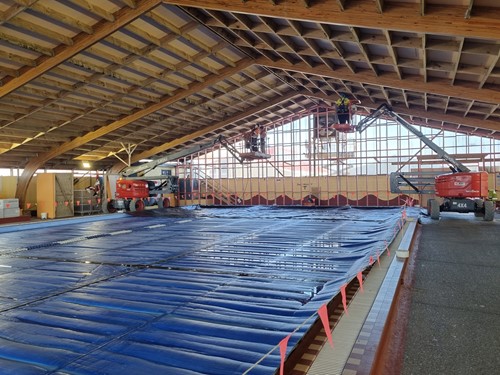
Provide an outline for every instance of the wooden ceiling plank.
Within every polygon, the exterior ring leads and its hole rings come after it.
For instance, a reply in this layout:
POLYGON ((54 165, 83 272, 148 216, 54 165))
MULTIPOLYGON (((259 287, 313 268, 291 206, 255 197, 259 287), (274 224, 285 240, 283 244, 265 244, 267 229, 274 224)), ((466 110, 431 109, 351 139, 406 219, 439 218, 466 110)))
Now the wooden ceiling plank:
POLYGON ((151 45, 141 48, 137 48, 114 37, 109 37, 108 40, 115 45, 132 53, 124 58, 118 58, 117 60, 121 65, 128 66, 135 60, 151 60, 162 66, 168 67, 171 71, 175 71, 187 76, 195 80, 202 81, 202 78, 184 69, 190 65, 189 63, 194 64, 210 72, 215 73, 216 69, 203 63, 198 61, 209 54, 205 51, 201 51, 196 55, 190 56, 178 49, 171 46, 168 46, 169 51, 176 56, 181 62, 177 64, 171 64, 160 58, 152 55, 153 52, 158 50, 163 47, 166 47, 165 43, 155 44, 153 40, 151 45))
MULTIPOLYGON (((360 83, 359 84, 360 86, 372 103, 375 103, 375 99, 371 92, 369 90, 364 84, 360 83)), ((342 82, 346 88, 347 89, 347 86, 342 82)), ((347 91, 349 90, 345 90, 347 91)))
POLYGON ((21 47, 28 50, 34 51, 47 56, 54 56, 54 51, 49 48, 43 47, 34 43, 29 42, 27 38, 22 38, 17 36, 0 30, 0 39, 16 48, 21 47))
POLYGON ((32 67, 36 66, 36 61, 35 61, 31 59, 19 56, 13 53, 7 52, 0 50, 0 57, 9 61, 15 62, 24 66, 28 66, 32 67))
MULTIPOLYGON (((258 85, 264 87, 268 92, 272 92, 276 95, 282 96, 280 95, 282 95, 280 91, 278 89, 277 91, 276 85, 272 85, 261 79, 257 78, 257 76, 255 75, 249 75, 245 72, 243 72, 243 74, 254 80, 258 85)), ((266 73, 268 74, 269 73, 264 71, 263 74, 266 73)))
POLYGON ((109 12, 94 4, 92 4, 87 0, 66 0, 66 1, 84 9, 110 22, 114 22, 115 18, 113 14, 109 12))
POLYGON ((52 40, 63 44, 67 46, 73 45, 73 41, 70 37, 51 30, 42 26, 34 24, 23 19, 15 18, 11 20, 10 19, 9 23, 21 29, 23 29, 42 38, 48 38, 52 40))
POLYGON ((337 89, 337 88, 333 86, 329 80, 325 79, 325 77, 320 77, 320 78, 328 87, 340 97, 340 93, 337 89))
POLYGON ((248 84, 251 83, 250 80, 246 79, 239 81, 231 77, 230 77, 225 80, 229 82, 238 87, 242 90, 247 92, 254 96, 259 98, 262 100, 267 100, 267 97, 263 94, 268 91, 266 90, 268 89, 259 91, 248 87, 248 84))
POLYGON ((99 41, 139 17, 146 12, 161 4, 162 0, 142 0, 135 9, 122 9, 116 13, 116 18, 115 22, 108 22, 102 21, 94 26, 94 34, 88 35, 82 33, 73 38, 73 44, 70 46, 56 49, 54 56, 49 57, 43 56, 37 60, 38 66, 30 69, 23 69, 22 73, 19 77, 13 78, 7 81, 3 80, 0 89, 0 99, 6 95, 41 75, 99 41))
POLYGON ((419 33, 459 35, 474 38, 480 38, 495 39, 500 33, 500 25, 498 21, 500 17, 500 9, 474 6, 474 17, 465 20, 463 6, 428 4, 421 0, 420 4, 411 2, 405 2, 391 3, 391 11, 381 13, 374 7, 363 2, 359 2, 343 9, 333 7, 330 0, 318 0, 312 3, 309 8, 304 8, 299 0, 288 0, 274 6, 263 0, 255 0, 244 3, 236 1, 216 0, 205 0, 201 3, 197 0, 169 0, 165 3, 185 6, 258 15, 281 18, 285 15, 287 19, 292 19, 331 24, 347 25, 370 28, 396 30, 419 33))
POLYGON ((468 117, 466 116, 470 113, 469 112, 473 106, 475 102, 476 101, 471 101, 467 107, 466 111, 464 113, 464 117, 468 117))
POLYGON ((87 34, 93 34, 93 27, 84 23, 80 20, 76 18, 67 15, 54 9, 39 1, 35 3, 29 8, 48 17, 49 18, 65 24, 66 25, 76 29, 87 34))
POLYGON ((27 163, 19 180, 16 195, 21 201, 24 201, 28 186, 31 179, 38 168, 48 161, 64 153, 100 137, 129 124, 141 118, 159 110, 164 107, 190 95, 223 79, 223 77, 232 75, 243 69, 253 64, 253 60, 247 59, 239 62, 237 66, 226 68, 221 70, 218 75, 213 75, 207 78, 205 82, 192 84, 190 88, 186 90, 177 90, 176 94, 172 96, 168 96, 158 103, 154 103, 148 107, 135 112, 98 129, 52 149, 48 152, 42 154, 27 163))
MULTIPOLYGON (((261 41, 268 49, 272 51, 279 56, 287 61, 292 61, 286 54, 280 51, 280 46, 275 44, 275 43, 268 35, 268 33, 259 32, 254 30, 253 27, 254 26, 246 16, 241 14, 234 14, 233 16, 244 26, 247 31, 257 39, 261 41)), ((263 23, 262 19, 259 17, 261 23, 263 23)), ((264 23, 268 25, 270 23, 264 23)))
POLYGON ((301 71, 298 75, 290 74, 285 71, 283 71, 284 77, 292 86, 296 91, 301 89, 303 88, 309 92, 312 93, 314 92, 309 88, 310 87, 304 86, 303 82, 299 80, 300 79, 296 76, 300 76, 301 71))
POLYGON ((178 28, 172 23, 168 20, 153 13, 148 16, 156 22, 165 27, 177 35, 184 38, 199 48, 213 55, 230 66, 235 66, 235 63, 219 52, 218 51, 220 48, 213 50, 208 46, 203 43, 193 36, 189 35, 189 31, 198 27, 200 25, 193 21, 187 25, 183 28, 178 28))
POLYGON ((5 11, 0 15, 0 25, 4 23, 5 23, 19 14, 29 7, 34 4, 40 0, 31 0, 29 1, 20 3, 19 1, 12 5, 5 11))
POLYGON ((446 99, 446 101, 445 105, 443 109, 444 109, 444 113, 446 114, 448 110, 448 108, 450 104, 450 97, 449 95, 446 99))

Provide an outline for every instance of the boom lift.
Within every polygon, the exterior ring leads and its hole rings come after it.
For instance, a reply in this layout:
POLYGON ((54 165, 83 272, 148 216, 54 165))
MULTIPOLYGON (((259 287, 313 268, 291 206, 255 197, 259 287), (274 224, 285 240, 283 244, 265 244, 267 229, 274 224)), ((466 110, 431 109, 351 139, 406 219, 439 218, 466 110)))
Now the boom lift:
POLYGON ((263 159, 269 158, 270 155, 258 152, 248 153, 243 154, 238 152, 234 146, 230 143, 220 134, 214 141, 209 142, 166 155, 166 156, 135 166, 130 166, 122 170, 119 175, 110 175, 106 176, 107 188, 103 189, 105 196, 101 199, 108 204, 103 204, 103 212, 108 213, 113 213, 119 210, 124 210, 133 212, 144 210, 146 206, 152 206, 156 205, 160 208, 166 208, 175 206, 175 199, 178 189, 178 176, 168 175, 154 176, 144 175, 157 167, 170 161, 177 160, 196 153, 213 147, 218 144, 225 148, 241 163, 246 160, 263 159), (114 187, 114 193, 110 187, 114 187), (110 197, 109 201, 106 196, 110 197))
MULTIPOLYGON (((438 220, 441 212, 456 212, 465 213, 474 212, 476 216, 483 216, 485 221, 492 221, 494 217, 495 204, 488 196, 488 172, 473 172, 425 136, 421 132, 392 110, 390 106, 384 103, 369 115, 364 118, 356 125, 352 126, 356 131, 361 133, 381 117, 390 117, 402 126, 415 135, 441 158, 450 164, 451 173, 434 176, 434 194, 441 199, 429 199, 427 203, 427 210, 432 219, 438 220)), ((424 187, 429 184, 429 180, 420 176, 412 177, 405 176, 401 173, 391 173, 391 193, 401 193, 400 186, 408 186, 417 193, 431 193, 424 187)))

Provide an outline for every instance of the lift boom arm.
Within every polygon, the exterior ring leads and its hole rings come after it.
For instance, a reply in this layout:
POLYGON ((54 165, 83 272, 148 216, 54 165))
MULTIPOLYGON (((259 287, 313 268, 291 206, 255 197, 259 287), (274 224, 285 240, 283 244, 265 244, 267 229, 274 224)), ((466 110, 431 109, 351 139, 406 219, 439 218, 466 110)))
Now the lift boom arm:
POLYGON ((222 142, 225 142, 224 138, 220 135, 213 141, 203 144, 197 145, 193 147, 181 150, 177 152, 172 153, 160 158, 135 166, 131 166, 124 169, 119 173, 123 176, 127 177, 151 170, 160 165, 170 161, 176 160, 206 149, 210 148, 214 146, 218 143, 225 144, 222 142))
POLYGON ((361 133, 371 125, 379 118, 383 116, 388 116, 397 122, 409 131, 415 135, 426 145, 435 152, 441 158, 450 164, 451 164, 455 172, 470 172, 470 169, 444 151, 444 150, 429 139, 422 133, 400 116, 394 112, 390 106, 385 103, 378 107, 375 111, 361 120, 355 127, 356 130, 361 133))

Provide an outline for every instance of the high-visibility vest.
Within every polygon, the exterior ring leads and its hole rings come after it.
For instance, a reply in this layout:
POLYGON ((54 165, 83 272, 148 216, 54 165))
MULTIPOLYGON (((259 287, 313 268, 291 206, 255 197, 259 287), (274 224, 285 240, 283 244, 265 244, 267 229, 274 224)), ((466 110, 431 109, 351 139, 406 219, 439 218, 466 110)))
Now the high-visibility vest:
POLYGON ((344 98, 341 98, 336 101, 337 111, 340 113, 348 113, 349 111, 349 107, 350 101, 348 98, 342 97, 344 98))

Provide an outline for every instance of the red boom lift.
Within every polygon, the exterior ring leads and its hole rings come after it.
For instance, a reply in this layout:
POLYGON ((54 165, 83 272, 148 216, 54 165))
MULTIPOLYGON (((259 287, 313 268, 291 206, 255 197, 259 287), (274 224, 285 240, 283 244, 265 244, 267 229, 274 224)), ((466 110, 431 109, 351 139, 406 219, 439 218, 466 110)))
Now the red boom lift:
POLYGON ((103 212, 108 213, 113 213, 117 211, 130 211, 132 212, 144 210, 146 206, 157 206, 161 209, 175 206, 176 202, 175 197, 178 191, 178 176, 143 176, 148 172, 165 163, 186 157, 206 149, 211 148, 218 144, 225 148, 241 163, 247 160, 268 159, 271 155, 260 152, 239 153, 236 148, 220 134, 215 140, 173 153, 146 163, 134 166, 130 166, 122 170, 119 175, 107 175, 105 180, 106 184, 102 201, 107 203, 103 205, 103 212), (111 188, 113 186, 115 191, 113 192, 111 188))
POLYGON ((369 115, 364 118, 356 125, 351 125, 352 129, 362 132, 380 117, 387 117, 391 118, 415 135, 441 158, 450 164, 451 173, 434 176, 434 191, 423 191, 421 187, 429 184, 430 180, 418 176, 414 179, 401 173, 391 173, 391 193, 401 193, 400 185, 408 186, 418 193, 427 193, 432 192, 440 199, 429 199, 426 207, 431 218, 437 220, 442 212, 456 212, 465 213, 474 212, 476 216, 483 216, 485 221, 492 221, 494 217, 495 203, 489 196, 487 172, 473 172, 438 146, 400 116, 392 111, 391 107, 384 103, 369 115))

